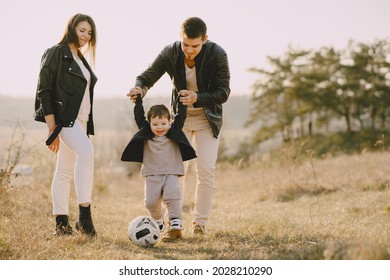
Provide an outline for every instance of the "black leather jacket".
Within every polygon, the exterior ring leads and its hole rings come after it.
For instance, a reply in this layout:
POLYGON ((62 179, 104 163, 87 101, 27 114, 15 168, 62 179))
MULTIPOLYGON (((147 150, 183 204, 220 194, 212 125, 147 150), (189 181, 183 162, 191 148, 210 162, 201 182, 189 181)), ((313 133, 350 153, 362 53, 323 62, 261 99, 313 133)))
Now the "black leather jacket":
MULTIPOLYGON (((123 152, 121 158, 122 161, 143 162, 144 141, 154 138, 153 132, 151 131, 150 124, 146 118, 145 119, 145 115, 142 98, 138 97, 135 104, 134 109, 134 114, 137 125, 140 130, 133 136, 123 152)), ((190 159, 196 158, 196 153, 186 137, 182 129, 184 122, 186 118, 186 110, 187 106, 183 106, 181 102, 178 106, 178 114, 176 114, 174 119, 168 132, 166 136, 177 143, 179 147, 183 161, 192 160, 190 159)))
MULTIPOLYGON (((202 47, 201 52, 195 57, 198 92, 198 97, 197 102, 192 105, 195 107, 203 107, 208 120, 214 135, 217 139, 222 126, 222 104, 227 101, 230 94, 230 73, 227 55, 225 51, 218 45, 208 40, 202 47)), ((158 81, 163 74, 168 73, 173 83, 174 87, 172 90, 172 104, 174 112, 177 112, 177 105, 178 91, 186 89, 186 79, 184 61, 184 54, 181 48, 181 42, 177 41, 171 45, 165 47, 151 65, 142 74, 137 77, 135 86, 140 86, 143 90, 144 94, 158 81)))
MULTIPOLYGON (((69 45, 66 44, 62 45, 56 45, 46 50, 42 57, 41 66, 37 88, 35 103, 35 111, 34 120, 45 122, 44 116, 54 114, 57 125, 64 127, 72 127, 77 117, 87 84, 87 80, 85 79, 79 66, 73 58, 69 45)), ((92 113, 93 95, 93 91, 97 78, 83 56, 82 61, 91 74, 90 88, 89 91, 90 95, 91 109, 87 126, 87 135, 94 135, 94 129, 92 113)))

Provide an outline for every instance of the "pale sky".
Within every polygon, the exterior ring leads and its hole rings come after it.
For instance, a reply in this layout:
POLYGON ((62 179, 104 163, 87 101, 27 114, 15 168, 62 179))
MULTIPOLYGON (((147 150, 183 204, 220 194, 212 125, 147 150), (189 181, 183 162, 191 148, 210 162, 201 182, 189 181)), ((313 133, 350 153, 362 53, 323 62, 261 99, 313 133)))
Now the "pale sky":
MULTIPOLYGON (((7 95, 17 97, 34 97, 38 75, 41 56, 45 49, 57 43, 62 36, 69 18, 76 13, 84 13, 90 15, 96 23, 98 35, 96 65, 95 71, 99 79, 95 89, 95 98, 124 97, 134 83, 135 77, 143 71, 153 60, 163 47, 179 39, 180 26, 184 19, 191 16, 201 17, 207 23, 209 39, 219 44, 227 51, 231 72, 231 84, 232 94, 250 94, 256 76, 247 70, 251 67, 267 68, 266 56, 281 56, 289 48, 316 49, 323 46, 331 46, 344 49, 350 39, 361 42, 370 43, 377 39, 385 39, 390 37, 390 0, 384 0, 244 0, 202 0, 190 1, 168 0, 114 0, 106 1, 87 0, 83 1, 67 0, 0 0, 0 55, 0 95, 7 95)), ((170 96, 171 82, 166 74, 151 90, 150 94, 170 96)))

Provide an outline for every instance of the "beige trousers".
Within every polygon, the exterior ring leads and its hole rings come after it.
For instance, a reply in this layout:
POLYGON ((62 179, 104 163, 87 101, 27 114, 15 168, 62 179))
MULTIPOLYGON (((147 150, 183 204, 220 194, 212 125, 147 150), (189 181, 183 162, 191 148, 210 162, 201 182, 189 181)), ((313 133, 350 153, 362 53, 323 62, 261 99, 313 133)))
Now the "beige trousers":
MULTIPOLYGON (((218 152, 219 138, 215 138, 213 134, 209 123, 203 109, 201 110, 188 110, 186 119, 183 127, 183 131, 196 151, 197 157, 195 160, 195 166, 197 180, 195 194, 193 217, 193 222, 206 226, 211 209, 214 190, 215 171, 218 152)), ((184 176, 180 178, 180 183, 182 190, 182 203, 183 203, 185 184, 185 180, 184 176)), ((188 160, 185 164, 185 172, 188 168, 188 160)))

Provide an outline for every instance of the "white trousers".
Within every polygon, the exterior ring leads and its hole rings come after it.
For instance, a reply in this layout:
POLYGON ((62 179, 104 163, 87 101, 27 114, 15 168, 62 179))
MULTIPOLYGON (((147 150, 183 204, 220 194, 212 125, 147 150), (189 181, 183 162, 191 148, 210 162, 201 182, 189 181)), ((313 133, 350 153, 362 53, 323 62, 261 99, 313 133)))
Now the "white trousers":
MULTIPOLYGON (((197 180, 196 185, 193 218, 193 222, 197 223, 204 226, 207 224, 208 217, 211 210, 214 190, 215 189, 214 184, 219 142, 219 138, 215 138, 213 134, 209 123, 203 110, 198 110, 192 111, 188 110, 186 119, 183 127, 183 131, 196 151, 197 157, 195 160, 195 166, 197 180)), ((183 203, 184 191, 185 175, 180 178, 182 198, 183 203)), ((186 172, 188 168, 188 161, 185 164, 186 172)))
POLYGON ((94 157, 94 149, 91 141, 86 133, 86 122, 82 122, 77 119, 73 127, 64 127, 60 133, 60 146, 57 158, 56 168, 52 184, 53 215, 68 215, 69 200, 70 192, 70 185, 72 178, 74 181, 78 204, 87 203, 91 203, 91 198, 93 183, 94 157))

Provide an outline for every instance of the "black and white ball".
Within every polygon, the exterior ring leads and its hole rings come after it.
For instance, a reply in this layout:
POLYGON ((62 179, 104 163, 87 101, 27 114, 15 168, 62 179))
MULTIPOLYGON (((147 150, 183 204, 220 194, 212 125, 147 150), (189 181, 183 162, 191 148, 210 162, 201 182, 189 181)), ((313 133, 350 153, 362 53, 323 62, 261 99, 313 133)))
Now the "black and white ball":
POLYGON ((144 246, 153 246, 159 241, 160 237, 160 233, 158 225, 156 221, 152 218, 148 216, 139 216, 133 220, 129 223, 128 232, 128 237, 134 244, 144 246))

